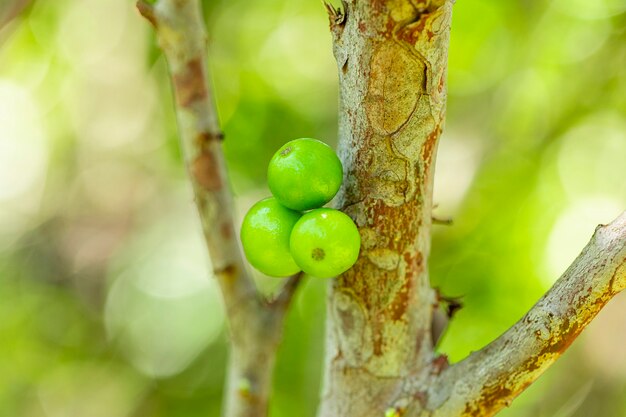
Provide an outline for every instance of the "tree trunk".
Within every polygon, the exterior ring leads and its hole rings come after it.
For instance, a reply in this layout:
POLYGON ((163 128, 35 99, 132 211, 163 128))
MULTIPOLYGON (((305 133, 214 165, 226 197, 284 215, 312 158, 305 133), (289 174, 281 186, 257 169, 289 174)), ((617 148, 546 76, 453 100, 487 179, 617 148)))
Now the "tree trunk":
POLYGON ((330 9, 335 54, 339 71, 340 93, 339 149, 345 170, 345 184, 337 205, 357 222, 362 238, 361 254, 356 266, 333 282, 328 299, 326 382, 320 416, 383 416, 408 377, 417 375, 434 359, 430 331, 432 310, 437 300, 429 282, 427 261, 429 257, 434 163, 437 145, 444 124, 446 64, 452 6, 451 2, 366 0, 345 3, 342 11, 330 9))
POLYGON ((491 344, 452 367, 445 356, 434 357, 431 324, 438 299, 429 282, 427 261, 430 249, 433 174, 436 150, 445 115, 447 53, 453 0, 354 0, 343 3, 343 11, 327 5, 340 84, 339 149, 346 173, 344 187, 338 199, 338 207, 350 215, 358 225, 362 238, 361 254, 356 266, 331 283, 328 302, 325 378, 319 417, 434 416, 440 417, 491 416, 501 410, 553 363, 608 301, 626 286, 626 213, 609 226, 599 227, 589 245, 553 288, 518 323, 491 344))

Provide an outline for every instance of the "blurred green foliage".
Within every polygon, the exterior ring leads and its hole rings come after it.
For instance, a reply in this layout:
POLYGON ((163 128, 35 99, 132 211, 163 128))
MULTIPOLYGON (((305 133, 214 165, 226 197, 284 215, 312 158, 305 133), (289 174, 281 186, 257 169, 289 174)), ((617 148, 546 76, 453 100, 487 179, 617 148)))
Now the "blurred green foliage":
MULTIPOLYGON (((150 29, 128 0, 38 0, 21 16, 0 30, 0 416, 26 417, 218 416, 227 346, 220 298, 210 272, 179 151, 166 68, 150 29)), ((455 7, 450 53, 448 119, 440 150, 435 190, 436 216, 455 218, 453 227, 436 227, 430 264, 433 284, 449 295, 463 296, 464 304, 439 347, 455 361, 488 342, 518 319, 561 273, 585 244, 597 223, 608 222, 626 207, 626 6, 623 0, 460 0, 455 7)), ((336 142, 337 83, 325 13, 318 1, 267 0, 263 1, 205 1, 211 36, 210 60, 221 118, 226 134, 225 149, 240 213, 265 194, 265 169, 272 154, 284 141, 303 136, 336 142)), ((626 415, 626 297, 614 300, 561 361, 501 415, 511 417, 616 417, 626 415)), ((301 290, 289 317, 276 375, 271 417, 313 416, 319 392, 323 355, 326 281, 310 279, 301 290)), ((270 292, 280 281, 258 276, 260 287, 270 292)))

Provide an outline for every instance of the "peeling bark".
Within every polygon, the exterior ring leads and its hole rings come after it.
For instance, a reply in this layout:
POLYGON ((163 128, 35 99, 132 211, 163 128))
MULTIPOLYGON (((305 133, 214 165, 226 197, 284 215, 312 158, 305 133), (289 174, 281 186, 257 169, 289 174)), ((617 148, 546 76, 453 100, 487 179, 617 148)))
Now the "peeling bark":
POLYGON ((491 416, 508 404, 562 353, 611 297, 624 286, 625 230, 624 218, 599 231, 578 260, 557 284, 524 319, 492 344, 457 365, 449 366, 446 356, 434 357, 432 334, 440 334, 442 328, 431 328, 437 298, 429 283, 427 262, 430 250, 433 171, 437 144, 444 122, 446 93, 445 79, 452 1, 380 0, 354 1, 343 1, 343 10, 327 6, 340 85, 339 151, 346 171, 344 187, 338 199, 338 207, 350 215, 358 225, 363 243, 359 260, 353 268, 333 282, 329 291, 325 380, 319 416, 435 416, 440 417, 491 416))
POLYGON ((338 65, 340 85, 339 153, 345 168, 344 186, 338 199, 338 207, 355 219, 362 237, 362 249, 357 265, 333 282, 329 297, 326 379, 320 416, 383 416, 390 400, 400 391, 406 377, 421 372, 433 358, 430 330, 432 310, 437 298, 429 283, 427 262, 430 251, 430 237, 434 159, 445 116, 445 77, 452 2, 367 0, 344 2, 344 10, 330 14, 335 57, 338 65), (371 397, 384 397, 382 401, 371 401, 371 397))

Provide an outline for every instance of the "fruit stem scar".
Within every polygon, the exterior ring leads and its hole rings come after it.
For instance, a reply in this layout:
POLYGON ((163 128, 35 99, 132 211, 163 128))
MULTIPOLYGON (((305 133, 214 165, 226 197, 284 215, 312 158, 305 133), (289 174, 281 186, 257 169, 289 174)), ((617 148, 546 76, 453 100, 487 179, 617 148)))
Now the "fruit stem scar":
POLYGON ((287 156, 290 152, 291 154, 292 148, 290 147, 288 147, 286 148, 280 152, 281 157, 282 156, 287 156))
POLYGON ((323 249, 319 248, 314 248, 311 255, 314 260, 319 261, 323 260, 325 257, 325 253, 323 249))

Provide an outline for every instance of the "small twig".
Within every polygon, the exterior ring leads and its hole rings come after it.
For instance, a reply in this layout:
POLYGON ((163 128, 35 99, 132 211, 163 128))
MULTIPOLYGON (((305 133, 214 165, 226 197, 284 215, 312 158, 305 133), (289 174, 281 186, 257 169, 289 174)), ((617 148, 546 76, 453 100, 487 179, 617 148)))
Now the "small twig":
POLYGON ((326 1, 323 0, 322 2, 329 16, 330 21, 332 25, 340 25, 344 23, 346 18, 347 8, 347 3, 343 0, 342 0, 343 8, 343 12, 341 8, 334 6, 326 1))
POLYGON ((451 218, 439 218, 435 216, 431 216, 432 218, 432 222, 433 224, 442 225, 446 225, 448 226, 453 224, 453 219, 451 218))
POLYGON ((136 6, 141 15, 147 19, 152 25, 156 27, 157 23, 157 19, 155 13, 154 6, 150 3, 144 0, 137 0, 136 6))
POLYGON ((434 288, 436 296, 437 306, 441 304, 445 304, 445 310, 448 317, 452 318, 455 313, 463 307, 462 296, 455 296, 457 297, 443 295, 439 288, 434 288))
POLYGON ((437 346, 447 329, 452 318, 463 306, 461 299, 463 297, 458 297, 444 296, 438 288, 434 288, 435 292, 436 300, 433 311, 431 330, 431 337, 434 345, 437 346))
POLYGON ((299 284, 302 282, 304 275, 303 271, 298 273, 286 279, 285 283, 279 289, 276 293, 276 296, 269 303, 272 308, 276 310, 286 310, 294 296, 299 286, 299 284))
MULTIPOLYGON (((452 225, 453 223, 453 219, 451 218, 441 218, 437 216, 431 214, 432 223, 434 224, 443 225, 452 225)), ((433 211, 435 209, 440 205, 438 203, 434 203, 432 207, 433 211)))

